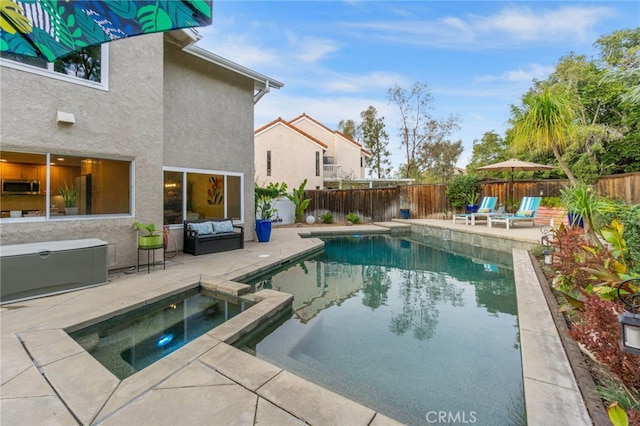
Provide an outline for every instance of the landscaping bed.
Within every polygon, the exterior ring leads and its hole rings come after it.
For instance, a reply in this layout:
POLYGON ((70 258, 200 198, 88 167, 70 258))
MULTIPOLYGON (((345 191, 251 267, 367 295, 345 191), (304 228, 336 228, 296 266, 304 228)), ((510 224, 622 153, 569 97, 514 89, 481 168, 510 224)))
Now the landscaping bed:
MULTIPOLYGON (((544 293, 590 414, 595 425, 612 425, 607 410, 620 414, 618 407, 622 408, 628 417, 628 424, 621 420, 613 425, 640 425, 640 356, 624 352, 619 348, 620 326, 617 316, 625 308, 614 292, 622 282, 635 275, 631 269, 636 260, 628 255, 622 234, 623 225, 613 220, 612 225, 603 227, 603 234, 608 237, 603 248, 585 238, 583 230, 561 227, 555 229, 553 243, 553 264, 544 265, 543 250, 535 250, 531 255, 544 293)), ((631 287, 635 293, 638 287, 631 287)), ((629 235, 633 240, 633 231, 629 235)))

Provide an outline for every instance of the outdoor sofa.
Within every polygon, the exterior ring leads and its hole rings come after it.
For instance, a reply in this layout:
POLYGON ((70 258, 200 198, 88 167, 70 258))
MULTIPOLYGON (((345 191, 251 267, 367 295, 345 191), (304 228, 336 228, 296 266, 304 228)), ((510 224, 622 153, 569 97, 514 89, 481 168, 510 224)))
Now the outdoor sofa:
POLYGON ((232 219, 226 218, 205 218, 207 219, 189 220, 184 220, 184 241, 183 252, 194 255, 206 254, 226 251, 244 248, 244 226, 233 224, 232 219))

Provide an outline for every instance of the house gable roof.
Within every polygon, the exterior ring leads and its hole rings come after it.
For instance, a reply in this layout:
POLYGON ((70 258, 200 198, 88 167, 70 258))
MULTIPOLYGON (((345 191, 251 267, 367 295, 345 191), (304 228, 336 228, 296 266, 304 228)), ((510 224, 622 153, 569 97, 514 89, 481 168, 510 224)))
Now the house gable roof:
POLYGON ((254 96, 254 103, 257 103, 271 88, 278 89, 282 88, 284 84, 274 79, 259 73, 229 60, 204 49, 194 45, 201 37, 194 28, 186 28, 165 33, 165 38, 172 43, 181 48, 185 52, 249 78, 254 81, 254 89, 256 92, 254 96))
POLYGON ((318 145, 324 150, 328 149, 328 145, 327 145, 316 138, 303 131, 296 127, 292 125, 288 122, 279 117, 271 122, 259 128, 254 131, 254 137, 260 134, 277 125, 282 125, 299 134, 313 143, 318 145))
POLYGON ((371 153, 362 147, 360 143, 350 138, 343 133, 336 130, 332 130, 312 117, 302 112, 302 114, 293 119, 288 122, 295 126, 295 123, 305 119, 313 123, 334 136, 334 138, 339 137, 349 143, 354 145, 359 148, 364 155, 371 158, 371 153))

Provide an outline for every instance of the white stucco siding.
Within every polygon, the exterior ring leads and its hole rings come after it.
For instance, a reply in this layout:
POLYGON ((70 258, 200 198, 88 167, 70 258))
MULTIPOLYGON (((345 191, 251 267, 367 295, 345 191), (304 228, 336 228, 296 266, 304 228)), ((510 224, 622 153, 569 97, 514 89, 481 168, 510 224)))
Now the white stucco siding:
POLYGON ((334 156, 335 154, 334 132, 320 125, 307 117, 301 117, 290 124, 328 145, 326 149, 325 156, 334 156))
POLYGON ((361 148, 352 142, 347 140, 336 133, 336 163, 342 165, 342 175, 355 178, 363 178, 363 170, 360 166, 361 148))
POLYGON ((316 168, 316 152, 320 152, 320 174, 322 175, 322 153, 323 147, 312 141, 308 138, 283 124, 276 124, 255 136, 255 163, 256 169, 255 182, 261 185, 279 182, 286 182, 290 189, 299 186, 306 177, 307 181, 306 189, 315 189, 317 185, 322 189, 322 176, 315 176, 316 168), (267 176, 267 153, 270 149, 271 153, 271 176, 267 176))
POLYGON ((102 219, 85 218, 75 221, 24 222, 3 224, 0 242, 6 244, 89 238, 98 238, 110 243, 110 267, 130 266, 135 259, 136 243, 132 224, 135 220, 162 223, 162 187, 158 184, 162 178, 162 132, 163 110, 162 78, 163 70, 162 33, 115 41, 109 45, 109 91, 104 91, 2 66, 0 77, 0 107, 2 111, 2 120, 0 124, 0 138, 3 150, 17 150, 43 153, 47 151, 60 154, 101 157, 135 161, 135 217, 125 217, 102 219), (56 110, 74 114, 76 123, 72 125, 55 123, 56 110))

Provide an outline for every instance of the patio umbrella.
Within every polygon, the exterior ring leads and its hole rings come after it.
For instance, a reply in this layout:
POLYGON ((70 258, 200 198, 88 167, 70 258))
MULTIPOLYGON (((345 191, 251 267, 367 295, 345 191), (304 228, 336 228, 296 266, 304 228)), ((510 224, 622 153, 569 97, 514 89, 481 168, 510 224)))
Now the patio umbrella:
POLYGON ((1 39, 0 44, 0 51, 27 56, 45 58, 49 63, 83 48, 137 35, 168 31, 176 29, 210 25, 212 21, 212 0, 155 0, 107 1, 79 0, 69 1, 47 0, 2 0, 0 12, 1 39))
POLYGON ((537 171, 554 169, 554 167, 537 163, 523 161, 515 159, 511 159, 509 160, 484 166, 478 167, 477 170, 490 171, 511 171, 511 181, 510 185, 512 194, 513 192, 514 171, 537 171))

